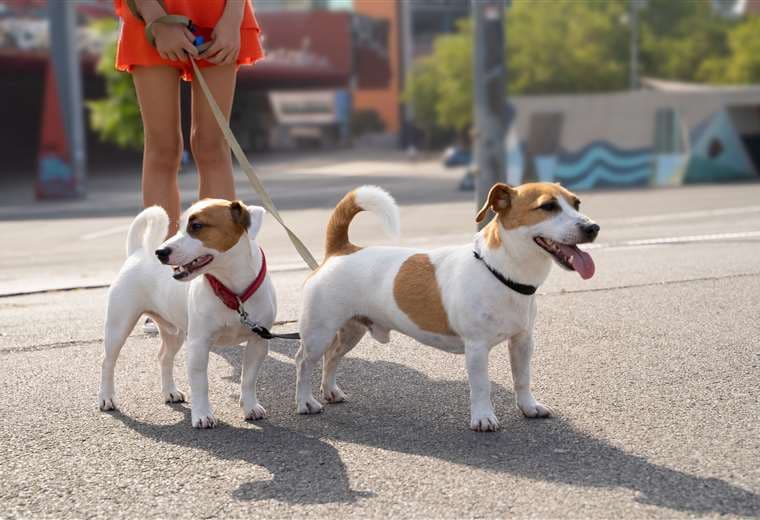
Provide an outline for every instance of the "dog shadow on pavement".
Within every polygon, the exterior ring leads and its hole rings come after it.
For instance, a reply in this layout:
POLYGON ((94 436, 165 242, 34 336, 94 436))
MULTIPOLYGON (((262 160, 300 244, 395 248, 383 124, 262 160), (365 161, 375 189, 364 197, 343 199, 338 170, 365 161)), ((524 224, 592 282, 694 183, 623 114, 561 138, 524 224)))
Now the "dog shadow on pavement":
MULTIPOLYGON (((335 447, 308 432, 304 433, 272 424, 267 420, 255 421, 256 428, 239 427, 222 422, 214 429, 201 431, 191 427, 191 416, 189 403, 167 405, 184 414, 183 419, 173 424, 156 424, 135 419, 118 412, 113 413, 113 417, 127 427, 145 437, 155 441, 205 451, 221 460, 239 460, 265 468, 272 474, 271 480, 260 480, 242 484, 231 494, 235 499, 258 501, 272 499, 286 503, 311 504, 348 503, 373 495, 368 492, 357 491, 350 489, 346 468, 335 447)), ((237 382, 240 377, 239 349, 231 349, 237 351, 237 382)))
MULTIPOLYGON (((463 465, 540 481, 555 482, 583 487, 610 488, 626 488, 634 492, 636 501, 672 510, 701 514, 726 514, 760 517, 760 495, 715 478, 700 477, 650 462, 644 457, 632 454, 578 429, 561 416, 550 419, 525 419, 514 409, 512 392, 500 385, 493 385, 493 397, 503 428, 497 433, 477 433, 469 431, 469 389, 463 372, 461 381, 432 380, 424 374, 401 364, 384 361, 370 361, 350 356, 345 358, 339 369, 338 380, 349 399, 348 403, 326 406, 325 412, 317 416, 295 417, 290 424, 293 429, 331 439, 444 460, 463 465)), ((295 373, 294 366, 269 358, 263 370, 271 382, 291 382, 288 389, 292 391, 295 373)), ((277 342, 272 348, 292 357, 295 353, 295 346, 277 342)), ((233 356, 225 355, 239 377, 240 361, 233 356)))
MULTIPOLYGON (((221 459, 239 459, 267 468, 273 475, 272 481, 245 483, 232 493, 239 500, 275 499, 289 503, 323 503, 352 502, 373 494, 350 489, 346 466, 328 440, 358 444, 436 459, 527 479, 596 488, 625 488, 634 492, 636 501, 672 510, 700 514, 726 514, 760 517, 760 496, 719 479, 696 476, 650 462, 581 431, 561 417, 544 420, 526 420, 515 411, 506 412, 504 404, 513 402, 512 393, 500 385, 493 385, 493 397, 503 426, 500 432, 485 434, 468 431, 469 390, 464 377, 456 381, 434 380, 407 366, 385 361, 371 361, 346 356, 339 369, 339 382, 350 398, 346 404, 330 405, 318 416, 297 416, 293 411, 294 365, 270 357, 263 367, 258 390, 263 402, 289 412, 257 423, 262 429, 239 428, 226 424, 208 433, 191 429, 188 407, 183 422, 173 425, 153 425, 116 415, 123 424, 147 437, 174 444, 205 450, 221 459)), ((224 379, 240 382, 240 348, 231 348, 214 351, 229 363, 233 373, 224 379)), ((296 347, 276 340, 271 349, 292 358, 296 347)))

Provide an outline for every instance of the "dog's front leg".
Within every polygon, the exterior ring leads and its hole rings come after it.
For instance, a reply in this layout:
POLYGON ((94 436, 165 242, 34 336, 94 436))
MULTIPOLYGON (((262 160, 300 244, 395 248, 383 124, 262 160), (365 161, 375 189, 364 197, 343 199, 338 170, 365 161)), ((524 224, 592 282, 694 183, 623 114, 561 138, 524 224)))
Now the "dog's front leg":
POLYGON ((191 396, 191 420, 193 428, 213 428, 216 424, 209 401, 208 392, 208 368, 209 354, 212 338, 205 335, 193 335, 191 330, 187 343, 187 365, 191 396))
POLYGON ((258 402, 256 390, 258 374, 260 368, 268 353, 269 347, 269 341, 257 336, 249 340, 243 354, 243 359, 241 379, 241 390, 240 405, 243 409, 246 420, 257 420, 266 417, 266 409, 258 402))
POLYGON ((526 332, 512 337, 509 343, 510 362, 513 379, 515 397, 517 406, 525 416, 530 418, 549 417, 552 413, 551 409, 536 400, 531 391, 531 359, 534 347, 533 333, 526 332))
POLYGON ((471 419, 470 428, 476 431, 495 431, 500 427, 494 411, 491 399, 491 393, 488 366, 489 347, 483 343, 475 342, 466 342, 465 347, 466 366, 470 388, 471 419))

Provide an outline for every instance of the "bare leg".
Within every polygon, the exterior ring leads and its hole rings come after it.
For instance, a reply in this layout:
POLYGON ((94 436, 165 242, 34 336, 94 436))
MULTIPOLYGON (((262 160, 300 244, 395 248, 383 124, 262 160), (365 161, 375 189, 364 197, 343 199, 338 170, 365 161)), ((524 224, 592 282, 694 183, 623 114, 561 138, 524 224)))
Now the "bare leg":
POLYGON ((550 408, 535 400, 530 388, 531 383, 530 364, 534 346, 533 338, 531 334, 521 334, 511 338, 509 345, 510 361, 513 379, 515 397, 517 406, 526 417, 534 418, 539 417, 549 417, 552 413, 550 408))
POLYGON ((171 67, 158 66, 154 67, 135 67, 132 74, 138 98, 144 129, 144 151, 142 177, 143 207, 158 205, 165 209, 170 218, 169 235, 173 235, 177 229, 180 210, 180 198, 177 177, 183 148, 180 117, 179 71, 171 67))
MULTIPOLYGON (((199 198, 223 198, 229 200, 235 200, 235 189, 232 171, 232 161, 230 149, 215 119, 208 103, 199 85, 195 80, 192 84, 192 115, 191 148, 200 179, 199 198)), ((236 73, 236 65, 221 65, 203 69, 203 76, 223 114, 229 120, 235 91, 236 73)))

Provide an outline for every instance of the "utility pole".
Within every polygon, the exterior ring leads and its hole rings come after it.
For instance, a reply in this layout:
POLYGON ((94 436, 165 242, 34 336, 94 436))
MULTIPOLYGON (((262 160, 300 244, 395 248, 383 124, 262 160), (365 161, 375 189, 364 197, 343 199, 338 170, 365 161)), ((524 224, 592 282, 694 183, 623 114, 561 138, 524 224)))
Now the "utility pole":
POLYGON ((630 35, 630 89, 635 90, 639 88, 639 13, 648 6, 648 0, 629 0, 629 10, 630 26, 631 30, 630 35))
MULTIPOLYGON (((402 67, 401 66, 402 74, 401 88, 405 89, 411 76, 414 63, 414 51, 413 30, 412 30, 414 11, 412 0, 402 0, 399 2, 400 20, 400 31, 402 67)), ((407 99, 403 103, 401 134, 401 144, 405 148, 415 145, 412 131, 414 123, 414 112, 411 99, 407 99)))
POLYGON ((86 150, 82 88, 76 21, 75 2, 56 0, 47 3, 50 22, 50 39, 52 70, 52 81, 45 87, 56 89, 50 96, 56 96, 63 127, 60 131, 65 132, 65 149, 61 155, 58 150, 48 153, 42 149, 38 182, 38 198, 57 198, 80 197, 86 195, 86 150))
MULTIPOLYGON (((473 79, 474 101, 474 121, 473 144, 475 162, 476 210, 483 206, 490 189, 496 182, 505 182, 506 177, 505 156, 506 112, 506 69, 504 15, 506 6, 505 0, 472 0, 472 13, 474 20, 474 62, 473 79)), ((484 220, 479 227, 486 225, 484 220)))

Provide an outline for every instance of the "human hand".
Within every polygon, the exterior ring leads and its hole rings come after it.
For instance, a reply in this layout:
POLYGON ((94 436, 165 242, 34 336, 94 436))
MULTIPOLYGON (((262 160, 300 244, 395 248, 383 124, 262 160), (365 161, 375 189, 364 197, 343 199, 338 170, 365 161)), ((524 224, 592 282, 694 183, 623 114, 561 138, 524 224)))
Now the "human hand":
POLYGON ((217 65, 231 64, 236 63, 240 50, 240 21, 234 17, 229 17, 223 16, 217 24, 212 33, 212 44, 199 57, 217 65))
POLYGON ((194 45, 195 35, 183 25, 174 24, 154 23, 152 27, 156 48, 161 57, 168 60, 177 61, 188 62, 188 54, 193 57, 198 57, 198 52, 194 45))

